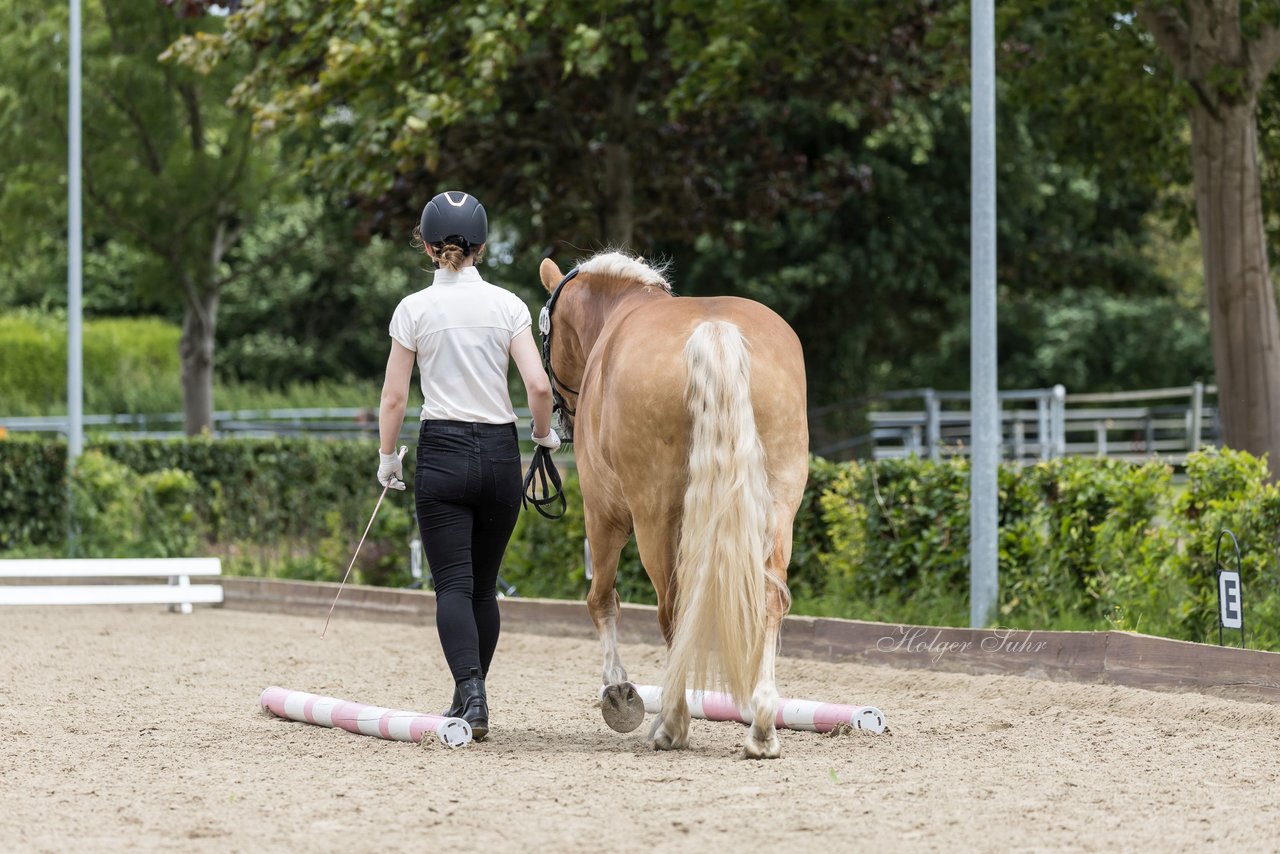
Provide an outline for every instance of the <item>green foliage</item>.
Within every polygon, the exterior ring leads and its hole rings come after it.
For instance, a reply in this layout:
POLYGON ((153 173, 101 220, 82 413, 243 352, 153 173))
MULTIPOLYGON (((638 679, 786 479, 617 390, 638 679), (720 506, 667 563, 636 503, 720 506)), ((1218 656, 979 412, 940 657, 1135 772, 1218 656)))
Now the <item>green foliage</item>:
MULTIPOLYGON (((312 382, 291 382, 264 387, 256 384, 233 382, 221 382, 215 385, 215 401, 217 409, 230 411, 302 408, 367 408, 376 413, 381 385, 369 380, 355 381, 320 380, 312 382)), ((414 406, 422 404, 416 386, 410 392, 409 412, 414 412, 414 406)), ((166 411, 176 411, 177 406, 170 406, 166 411)))
MULTIPOLYGON (((115 281, 117 288, 165 295, 171 304, 179 303, 183 281, 206 283, 220 260, 210 250, 215 242, 234 243, 229 223, 242 219, 267 184, 260 180, 247 137, 248 123, 224 105, 239 72, 233 62, 208 77, 158 60, 169 43, 183 34, 208 36, 222 28, 221 17, 179 17, 164 3, 102 0, 85 5, 83 20, 86 240, 90 248, 118 242, 116 268, 140 278, 115 281)), ((4 0, 3 16, 8 25, 0 39, 4 83, 29 96, 3 101, 6 121, 0 123, 0 151, 6 164, 15 163, 13 180, 3 182, 0 214, 10 223, 0 257, 18 258, 49 233, 64 234, 66 192, 57 192, 66 169, 66 99, 54 94, 67 91, 66 10, 33 0, 4 0)))
POLYGON ((287 562, 283 577, 296 577, 311 580, 340 581, 349 564, 353 567, 350 579, 352 583, 382 586, 406 587, 413 581, 407 556, 409 542, 416 537, 416 526, 410 514, 393 510, 385 513, 379 512, 355 561, 351 564, 357 541, 352 540, 352 530, 341 512, 331 509, 323 514, 323 522, 327 533, 320 541, 315 555, 287 562))
MULTIPOLYGON (((180 331, 177 325, 154 318, 87 318, 83 327, 83 352, 85 412, 96 414, 143 413, 175 413, 183 409, 178 350, 180 331)), ((0 416, 63 414, 66 410, 66 318, 62 313, 25 310, 0 314, 0 416)), ((273 362, 251 372, 259 382, 226 381, 215 385, 215 403, 220 410, 239 410, 285 408, 376 407, 380 384, 371 380, 300 379, 306 373, 284 371, 283 362, 273 362)), ((379 358, 384 359, 381 327, 367 329, 358 334, 377 335, 379 358)), ((341 351, 326 356, 335 366, 344 360, 341 351)), ((304 357, 295 349, 288 358, 304 357)))
MULTIPOLYGON (((1070 390, 1113 391, 1160 387, 1197 380, 1210 381, 1214 375, 1206 311, 1199 305, 1189 306, 1175 296, 1166 294, 1119 296, 1101 289, 1077 290, 1073 288, 1048 296, 1028 294, 1002 305, 999 323, 1001 384, 1010 388, 1044 388, 1060 382, 1070 390)), ((952 382, 964 384, 957 371, 952 382)))
MULTIPOLYGON (((564 598, 584 598, 591 584, 585 577, 584 541, 586 536, 582 500, 576 472, 571 469, 561 471, 567 504, 565 515, 557 520, 548 520, 531 509, 521 513, 504 560, 501 572, 503 579, 516 588, 518 595, 529 597, 564 598)), ((622 601, 655 604, 656 596, 640 562, 633 538, 623 550, 618 566, 616 588, 622 601)))
MULTIPOLYGON (((206 75, 162 61, 161 53, 182 34, 206 39, 223 27, 223 17, 180 15, 171 3, 99 0, 84 5, 82 50, 85 93, 82 112, 86 266, 90 310, 128 312, 158 309, 183 318, 190 345, 203 349, 212 343, 220 288, 244 269, 232 269, 228 254, 276 182, 268 179, 266 148, 252 139, 249 118, 226 105, 240 70, 233 61, 206 75)), ((66 11, 36 0, 5 0, 1 15, 8 25, 0 33, 0 154, 5 174, 0 183, 0 222, 5 224, 0 256, 0 305, 58 306, 65 250, 55 235, 65 234, 65 192, 67 109, 67 70, 65 39, 66 11)), ((191 387, 203 388, 212 379, 205 360, 189 358, 184 365, 191 387)), ((192 417, 205 419, 204 394, 191 399, 192 417)))
MULTIPOLYGON (((968 239, 967 7, 933 3, 782 4, 760 0, 631 4, 502 0, 455 13, 451 4, 384 0, 314 9, 297 3, 248 3, 234 15, 174 19, 172 8, 110 0, 86 14, 86 70, 101 95, 87 108, 102 162, 122 164, 117 175, 90 161, 95 191, 87 204, 86 306, 97 313, 180 315, 179 286, 218 287, 217 372, 224 383, 377 377, 382 369, 390 304, 422 279, 405 243, 424 199, 446 185, 464 185, 489 203, 495 237, 485 275, 537 300, 536 264, 550 247, 585 253, 610 240, 674 258, 681 293, 742 295, 765 301, 795 326, 809 354, 811 399, 818 403, 897 386, 962 387, 968 340, 968 239), (191 153, 179 110, 193 92, 210 130, 203 155, 191 153), (599 186, 599 161, 627 153, 625 190, 599 186), (215 224, 206 211, 226 209, 224 257, 209 270, 215 224), (243 136, 248 110, 272 140, 252 147, 243 136), (158 32, 179 39, 162 64, 147 46, 158 32)), ((1150 272, 1147 232, 1170 184, 1187 179, 1182 103, 1158 51, 1129 18, 1045 0, 1001 4, 1000 177, 1001 363, 1010 386, 1065 382, 1072 391, 1184 383, 1208 370, 1204 309, 1173 302, 1167 277, 1150 272)), ((11 154, 0 189, 0 217, 12 224, 0 245, 0 305, 62 305, 64 196, 49 192, 65 168, 56 110, 47 115, 17 92, 65 85, 53 41, 65 26, 65 10, 46 11, 33 0, 6 0, 15 27, 3 41, 0 154, 11 154), (31 138, 58 140, 33 150, 31 138)))
POLYGON ((831 527, 824 522, 822 505, 823 497, 834 488, 835 481, 846 471, 845 466, 811 455, 808 484, 793 526, 793 547, 788 582, 794 600, 819 601, 828 591, 830 574, 823 564, 822 556, 838 549, 830 538, 831 527))
MULTIPOLYGON (((968 278, 969 186, 953 179, 969 172, 967 94, 959 90, 899 104, 890 128, 843 128, 839 117, 806 102, 788 104, 789 122, 775 129, 780 147, 806 150, 825 145, 862 176, 862 183, 837 197, 823 196, 822 178, 798 178, 815 203, 790 207, 765 225, 740 218, 689 246, 663 244, 676 261, 677 289, 695 295, 730 293, 758 300, 774 308, 797 329, 805 348, 811 399, 836 400, 887 388, 919 387, 962 388, 968 384, 969 293, 954 284, 968 278)), ((1000 329, 1002 380, 1006 387, 1037 387, 1062 382, 1072 391, 1174 385, 1212 374, 1203 306, 1179 301, 1170 282, 1151 270, 1145 214, 1156 202, 1149 188, 1102 183, 1093 169, 1052 159, 1023 112, 1002 113, 999 185, 1000 329)))
POLYGON ((1190 184, 1190 161, 1186 153, 1186 99, 1191 92, 1176 81, 1167 58, 1134 16, 1133 4, 1118 4, 1109 0, 1087 0, 1065 3, 1054 0, 1018 0, 1000 4, 998 25, 1005 48, 1001 75, 1010 107, 1026 113, 1061 162, 1079 163, 1111 185, 1162 190, 1172 184, 1190 184))
MULTIPOLYGON (((1280 624, 1273 619, 1280 610, 1280 566, 1277 562, 1277 551, 1280 546, 1280 488, 1268 481, 1266 462, 1243 453, 1207 450, 1189 460, 1187 489, 1175 500, 1171 516, 1185 532, 1177 564, 1178 573, 1190 586, 1189 604, 1177 629, 1190 640, 1217 641, 1217 606, 1214 570, 1219 531, 1229 528, 1238 539, 1242 553, 1242 584, 1246 601, 1246 628, 1255 643, 1274 649, 1280 641, 1280 624)), ((1235 569, 1235 555, 1229 538, 1224 538, 1219 556, 1225 569, 1235 569)))
POLYGON ((362 247, 351 239, 352 218, 327 211, 319 198, 311 197, 294 202, 270 205, 233 254, 232 263, 248 272, 224 286, 217 330, 219 375, 225 380, 276 388, 289 382, 311 383, 326 379, 381 378, 390 346, 386 325, 401 298, 431 282, 428 274, 413 266, 427 266, 406 239, 396 242, 376 237, 362 247))
MULTIPOLYGON (((379 491, 368 460, 376 458, 371 443, 294 438, 225 440, 194 438, 187 440, 105 440, 92 443, 94 447, 133 470, 145 473, 176 467, 192 474, 201 488, 195 499, 196 510, 213 542, 230 543, 240 541, 268 544, 274 541, 320 540, 339 529, 360 536, 379 491), (335 527, 323 517, 326 511, 337 510, 340 521, 335 527)), ((412 477, 412 460, 406 459, 406 477, 412 477)))
POLYGON ((1064 458, 1023 470, 1042 502, 1031 511, 1044 533, 1032 571, 1019 577, 1016 567, 1003 596, 1002 613, 1047 620, 1057 611, 1068 610, 1099 621, 1119 610, 1134 614, 1163 603, 1162 599, 1141 608, 1132 598, 1162 581, 1155 576, 1166 568, 1171 531, 1160 522, 1171 496, 1169 467, 1156 461, 1135 466, 1110 459, 1064 458), (1144 572, 1145 583, 1135 586, 1134 579, 1144 572))
POLYGON ((525 510, 520 515, 501 569, 503 579, 515 587, 519 596, 580 599, 584 597, 590 585, 585 576, 584 548, 585 525, 581 495, 575 471, 561 472, 567 504, 565 515, 560 520, 549 520, 532 510, 525 510))
MULTIPOLYGON (((154 318, 87 320, 83 327, 83 358, 85 405, 87 411, 116 413, 176 410, 181 400, 178 351, 179 328, 154 318)), ((0 314, 0 414, 42 413, 65 408, 67 373, 67 330, 65 317, 31 312, 0 314)))
POLYGON ((9 437, 0 439, 0 551, 15 554, 58 547, 66 540, 68 521, 66 510, 66 444, 62 442, 9 437))
POLYGON ((966 577, 968 488, 966 465, 958 464, 922 466, 910 459, 846 466, 820 501, 834 549, 819 558, 827 570, 842 580, 844 591, 859 589, 865 599, 874 599, 909 588, 926 597, 962 587, 966 577))
MULTIPOLYGON (((1204 642, 1216 642, 1217 613, 1214 548, 1221 530, 1231 529, 1241 541, 1249 646, 1280 650, 1280 633, 1272 617, 1280 612, 1280 490, 1268 482, 1265 462, 1242 452, 1207 450, 1188 458, 1185 489, 1173 483, 1171 468, 1156 461, 1138 465, 1109 460, 1066 458, 1026 467, 1004 466, 1000 472, 1000 624, 1026 628, 1119 628, 1204 642)), ((967 625, 968 515, 965 462, 906 461, 841 464, 819 500, 831 548, 817 555, 828 576, 826 593, 813 598, 797 595, 796 611, 908 622, 925 615, 930 623, 967 625)), ((1223 563, 1235 560, 1226 539, 1223 563)))
POLYGON ((259 130, 277 132, 304 148, 306 169, 339 196, 360 199, 381 222, 409 223, 441 184, 466 185, 479 196, 500 198, 526 247, 563 239, 627 241, 629 235, 598 232, 612 205, 646 210, 646 229, 688 234, 692 220, 709 223, 706 211, 725 204, 729 170, 744 174, 779 173, 770 193, 754 192, 760 217, 771 220, 775 200, 792 195, 787 176, 818 166, 836 185, 850 182, 841 162, 794 157, 774 146, 766 129, 784 119, 774 106, 794 90, 819 91, 821 103, 838 103, 867 123, 882 120, 902 78, 934 55, 915 51, 934 9, 927 3, 885 3, 793 8, 760 0, 692 4, 678 0, 620 6, 595 0, 501 0, 470 6, 464 16, 451 3, 376 0, 357 6, 331 6, 320 16, 304 4, 254 3, 228 18, 225 31, 211 38, 187 35, 172 50, 189 68, 208 69, 249 56, 254 66, 236 92, 236 102, 251 110, 259 130), (575 168, 594 152, 622 146, 635 170, 635 199, 600 193, 596 170, 575 168), (592 117, 564 133, 563 116, 592 117))
POLYGON ((151 558, 193 556, 197 554, 200 540, 193 504, 197 491, 195 478, 185 471, 169 468, 142 474, 96 450, 90 450, 81 455, 71 472, 71 517, 74 532, 73 549, 75 556, 98 558, 113 557, 151 558))

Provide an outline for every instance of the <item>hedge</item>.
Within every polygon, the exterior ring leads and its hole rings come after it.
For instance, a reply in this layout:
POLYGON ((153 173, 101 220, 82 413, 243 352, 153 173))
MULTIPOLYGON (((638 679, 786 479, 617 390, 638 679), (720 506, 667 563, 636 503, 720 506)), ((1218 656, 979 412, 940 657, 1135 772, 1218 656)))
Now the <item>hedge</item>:
MULTIPOLYGON (((154 318, 88 319, 83 328, 84 395, 86 411, 116 413, 170 411, 181 397, 178 345, 181 330, 174 324, 154 318)), ((0 315, 0 412, 8 414, 39 414, 65 410, 67 329, 65 318, 26 312, 0 315)))
MULTIPOLYGON (((1265 462, 1241 452, 1208 450, 1191 456, 1178 480, 1164 463, 1065 458, 1028 466, 1005 465, 1000 469, 999 624, 1024 628, 1122 628, 1198 641, 1217 641, 1214 545, 1223 528, 1231 529, 1242 544, 1244 597, 1250 647, 1280 649, 1280 573, 1276 565, 1280 518, 1280 490, 1268 483, 1265 462)), ((0 441, 0 547, 9 555, 214 553, 229 573, 339 579, 377 498, 372 443, 298 438, 226 440, 196 439, 92 441, 75 474, 68 513, 64 444, 23 438, 0 441)), ((790 582, 796 612, 887 621, 966 625, 968 617, 968 472, 965 460, 839 463, 813 459, 809 484, 795 527, 790 582)), ((501 573, 520 595, 581 598, 588 588, 583 566, 584 525, 577 483, 570 470, 565 479, 570 511, 558 522, 522 513, 501 573)), ((390 494, 362 552, 354 577, 365 584, 407 585, 408 543, 415 535, 411 494, 390 494)), ((625 601, 653 602, 653 593, 632 543, 622 554, 618 591, 625 601)))
MULTIPOLYGON (((1174 484, 1171 467, 1156 461, 1138 465, 1109 460, 1066 458, 1025 467, 1005 466, 1000 470, 999 623, 1022 628, 1119 628, 1203 642, 1218 640, 1214 547, 1223 528, 1233 530, 1242 545, 1246 617, 1250 646, 1280 650, 1280 569, 1276 566, 1280 532, 1280 491, 1269 482, 1265 462, 1242 452, 1208 450, 1190 456, 1183 483, 1174 484)), ((930 463, 911 460, 844 465, 820 499, 830 548, 817 555, 825 571, 818 609, 854 618, 964 625, 967 612, 968 546, 967 462, 930 463)))
MULTIPOLYGON (((93 499, 105 508, 120 495, 139 506, 175 472, 184 473, 191 481, 188 524, 192 551, 220 555, 228 573, 326 579, 340 579, 380 491, 371 473, 376 467, 376 453, 368 442, 292 438, 229 440, 193 438, 90 440, 85 454, 95 478, 99 473, 98 457, 117 463, 128 476, 112 474, 73 489, 71 502, 67 502, 65 443, 46 440, 10 439, 0 443, 0 548, 18 554, 81 554, 99 540, 94 528, 114 517, 109 513, 98 523, 81 510, 96 488, 108 493, 93 499), (70 527, 79 527, 81 536, 68 540, 70 527)), ((389 496, 357 564, 357 581, 378 584, 408 584, 407 545, 413 525, 411 501, 389 496)), ((139 542, 120 546, 126 554, 161 556, 167 549, 154 526, 139 530, 139 542)), ((412 454, 406 457, 406 476, 412 478, 412 454)))

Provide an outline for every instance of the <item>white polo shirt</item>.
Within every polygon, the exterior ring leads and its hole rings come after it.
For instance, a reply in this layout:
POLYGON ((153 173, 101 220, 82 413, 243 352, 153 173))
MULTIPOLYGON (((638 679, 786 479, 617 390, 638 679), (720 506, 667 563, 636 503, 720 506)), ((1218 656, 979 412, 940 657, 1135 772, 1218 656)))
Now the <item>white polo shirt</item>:
POLYGON ((465 267, 458 271, 436 269, 432 285, 403 299, 394 313, 388 330, 393 339, 416 353, 424 402, 421 418, 497 424, 515 423, 516 417, 509 395, 507 377, 512 339, 531 325, 530 311, 514 293, 485 282, 475 267, 465 267))

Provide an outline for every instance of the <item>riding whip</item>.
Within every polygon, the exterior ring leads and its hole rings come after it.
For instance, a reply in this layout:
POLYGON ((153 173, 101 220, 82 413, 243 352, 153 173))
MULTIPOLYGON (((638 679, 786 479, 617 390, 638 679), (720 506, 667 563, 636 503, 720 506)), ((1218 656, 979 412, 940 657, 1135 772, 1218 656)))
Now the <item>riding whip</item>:
MULTIPOLYGON (((373 512, 344 575, 327 616, 321 637, 324 638, 328 625, 336 604, 361 548, 390 486, 390 478, 380 496, 373 512)), ((402 461, 408 446, 401 446, 397 455, 402 461)))

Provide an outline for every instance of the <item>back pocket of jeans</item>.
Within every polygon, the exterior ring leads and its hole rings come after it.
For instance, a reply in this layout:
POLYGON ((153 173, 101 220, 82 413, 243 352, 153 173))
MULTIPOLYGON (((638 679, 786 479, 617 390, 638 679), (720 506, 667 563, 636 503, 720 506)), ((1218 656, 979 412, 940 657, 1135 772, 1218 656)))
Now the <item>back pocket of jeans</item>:
POLYGON ((469 463, 468 457, 434 453, 426 453, 417 465, 415 476, 415 487, 421 496, 446 501, 458 501, 465 497, 468 485, 469 463))
POLYGON ((490 460, 489 465, 494 497, 497 502, 509 507, 515 506, 519 503, 522 490, 522 475, 521 458, 517 455, 507 458, 490 460))

